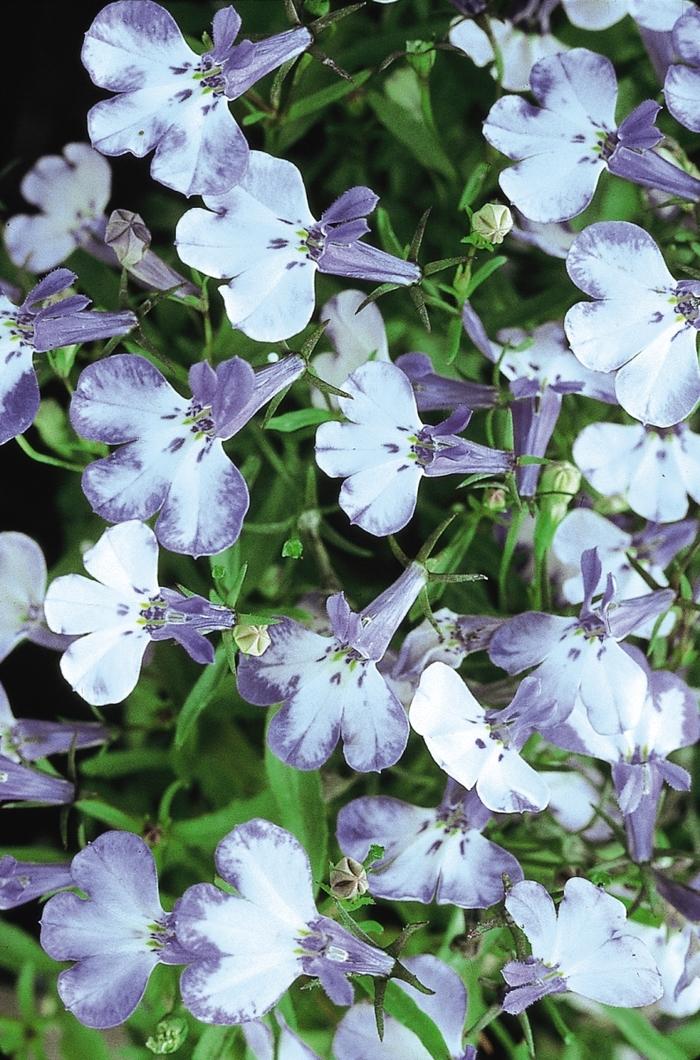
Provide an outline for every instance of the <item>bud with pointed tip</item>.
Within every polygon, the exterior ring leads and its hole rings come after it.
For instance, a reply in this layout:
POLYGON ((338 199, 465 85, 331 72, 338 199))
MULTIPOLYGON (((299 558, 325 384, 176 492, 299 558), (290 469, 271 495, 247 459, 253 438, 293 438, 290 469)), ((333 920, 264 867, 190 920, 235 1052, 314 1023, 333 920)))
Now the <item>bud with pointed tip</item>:
POLYGON ((142 260, 151 243, 151 234, 141 216, 137 213, 124 209, 116 209, 110 214, 105 233, 105 243, 112 249, 121 265, 126 268, 131 268, 142 260))
POLYGON ((244 654, 259 657, 270 647, 271 639, 266 625, 238 624, 233 631, 233 638, 240 651, 244 654))
POLYGON ((345 899, 352 899, 367 892, 368 888, 367 873, 362 864, 351 857, 344 856, 330 871, 330 889, 335 897, 345 899))
POLYGON ((486 239, 493 244, 500 244, 513 228, 513 218, 510 210, 507 206, 497 203, 488 203, 473 214, 471 219, 472 231, 486 239))

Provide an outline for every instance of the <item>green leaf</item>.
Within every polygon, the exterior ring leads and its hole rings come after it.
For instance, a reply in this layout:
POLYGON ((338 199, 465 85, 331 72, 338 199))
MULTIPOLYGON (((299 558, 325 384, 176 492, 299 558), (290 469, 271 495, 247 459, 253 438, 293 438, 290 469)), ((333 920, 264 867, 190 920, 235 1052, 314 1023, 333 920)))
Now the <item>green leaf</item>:
POLYGON ((285 116, 286 121, 290 122, 313 115, 357 89, 367 81, 371 74, 371 70, 363 70, 352 75, 352 80, 348 82, 342 81, 333 84, 291 104, 287 110, 285 116))
POLYGON ((57 963, 46 954, 37 942, 18 927, 5 921, 0 921, 0 967, 19 973, 23 966, 28 962, 32 964, 37 972, 46 972, 55 974, 58 969, 57 963))
POLYGON ((435 133, 414 115, 399 104, 377 92, 368 92, 368 100, 376 115, 392 136, 408 149, 421 164, 429 170, 438 172, 452 181, 456 176, 454 168, 435 133))
POLYGON ((458 209, 463 210, 471 205, 478 195, 491 167, 487 162, 480 162, 473 169, 468 179, 462 192, 458 206, 458 209))
POLYGON ((237 1027, 209 1026, 204 1029, 198 1042, 192 1053, 192 1060, 229 1060, 234 1055, 232 1047, 239 1032, 237 1027))
POLYGON ((81 799, 75 803, 75 807, 87 816, 117 829, 131 831, 140 834, 142 827, 142 822, 138 819, 128 815, 102 801, 94 799, 81 799))
POLYGON ((81 765, 81 771, 83 775, 93 777, 118 777, 141 771, 166 770, 170 768, 170 757, 168 751, 152 748, 139 748, 127 750, 108 752, 83 761, 81 765))
POLYGON ((277 803, 271 791, 265 791, 249 799, 236 799, 217 811, 187 820, 174 821, 171 827, 171 835, 188 846, 197 848, 209 853, 224 835, 238 825, 255 817, 269 817, 275 813, 277 803))
POLYGON ((277 805, 277 821, 295 836, 304 847, 310 859, 313 879, 320 882, 326 874, 328 843, 328 832, 319 771, 303 772, 286 765, 277 758, 266 744, 265 749, 265 769, 268 781, 277 805))
POLYGON ((608 1016, 629 1043, 643 1055, 646 1060, 688 1060, 697 1052, 687 1053, 663 1034, 654 1028, 642 1014, 633 1010, 623 1009, 603 1005, 608 1016))
POLYGON ((224 675, 229 672, 224 647, 219 645, 212 664, 206 666, 185 700, 177 720, 175 735, 175 745, 179 750, 183 747, 192 731, 200 715, 206 708, 213 698, 224 675))
POLYGON ((314 426, 335 419, 335 415, 328 410, 317 408, 307 408, 272 417, 267 424, 267 429, 274 430, 284 433, 290 433, 309 426, 314 426))
POLYGON ((76 1058, 85 1058, 91 1060, 110 1060, 112 1054, 102 1033, 84 1026, 70 1013, 66 1013, 65 1019, 62 1025, 61 1052, 65 1060, 76 1060, 76 1058))
POLYGON ((473 274, 465 297, 470 298, 477 288, 487 280, 490 276, 507 262, 507 257, 500 255, 488 261, 473 274))

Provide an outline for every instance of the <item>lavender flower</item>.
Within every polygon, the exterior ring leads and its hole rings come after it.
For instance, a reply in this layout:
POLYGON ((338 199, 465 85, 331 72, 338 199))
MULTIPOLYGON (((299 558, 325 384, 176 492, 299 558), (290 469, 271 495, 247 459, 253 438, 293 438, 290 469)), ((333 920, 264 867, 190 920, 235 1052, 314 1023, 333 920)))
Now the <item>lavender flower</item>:
POLYGON ((222 8, 213 16, 213 49, 200 56, 189 48, 169 11, 150 0, 119 0, 101 9, 86 34, 81 58, 94 83, 119 94, 113 98, 96 104, 88 114, 88 130, 93 146, 108 156, 130 153, 140 158, 156 148, 150 172, 155 180, 186 195, 217 195, 228 191, 244 177, 249 157, 247 142, 229 110, 227 102, 242 95, 263 76, 302 53, 313 39, 303 26, 254 43, 246 39, 234 45, 242 21, 233 7, 222 8))
POLYGON ((266 706, 282 701, 282 709, 272 718, 268 731, 268 744, 279 758, 302 770, 316 769, 327 760, 342 736, 345 757, 351 768, 362 772, 380 770, 396 763, 405 749, 408 735, 406 712, 376 667, 398 627, 426 582, 426 571, 415 563, 391 586, 358 614, 351 611, 342 592, 330 597, 326 605, 333 636, 322 636, 287 618, 269 628, 272 644, 260 657, 244 656, 238 666, 238 690, 242 697, 254 705, 266 706))
POLYGON ((70 143, 63 148, 62 155, 50 155, 40 158, 24 177, 19 188, 25 200, 38 208, 39 212, 33 215, 22 214, 11 217, 5 226, 4 237, 9 257, 15 265, 36 273, 41 273, 60 265, 78 246, 114 260, 104 245, 105 211, 111 192, 111 174, 109 165, 99 153, 84 143, 70 143))
POLYGON ((150 362, 136 355, 118 355, 88 366, 81 375, 71 403, 71 422, 79 435, 113 444, 126 443, 109 457, 90 464, 83 474, 82 487, 95 513, 113 522, 148 518, 160 510, 155 530, 160 543, 170 551, 197 555, 218 553, 237 541, 250 500, 245 480, 223 451, 222 442, 237 433, 257 410, 304 371, 304 361, 293 355, 255 374, 249 364, 236 356, 217 366, 216 371, 204 361, 190 368, 191 398, 181 397, 150 362))
POLYGON ((77 279, 76 274, 66 269, 58 269, 50 273, 33 288, 20 306, 16 306, 4 295, 0 293, 0 435, 0 445, 26 431, 33 421, 39 406, 40 394, 33 362, 34 352, 45 352, 66 345, 126 334, 136 325, 137 319, 131 311, 112 313, 85 312, 91 301, 84 296, 74 295, 55 301, 77 279))
POLYGON ((532 948, 532 957, 508 962, 501 972, 509 987, 503 1002, 504 1011, 517 1015, 536 1001, 547 995, 569 991, 598 1002, 626 1008, 642 1007, 660 998, 663 992, 659 972, 650 953, 627 927, 625 905, 585 879, 573 878, 566 881, 563 900, 557 911, 550 897, 542 884, 527 880, 516 884, 506 898, 505 904, 509 914, 526 935, 532 948))
POLYGON ((700 503, 700 438, 683 423, 669 429, 652 430, 639 425, 597 423, 586 426, 573 444, 573 457, 580 470, 598 492, 606 496, 619 496, 638 514, 656 523, 670 523, 682 519, 688 511, 688 495, 700 503))
POLYGON ((45 601, 47 620, 53 630, 78 636, 61 658, 61 672, 76 692, 90 703, 97 705, 120 702, 130 694, 137 682, 144 653, 152 640, 175 639, 197 663, 210 663, 213 659, 213 648, 203 635, 214 630, 230 628, 236 620, 233 612, 196 596, 187 597, 168 589, 161 589, 157 580, 158 545, 153 531, 143 523, 132 520, 106 530, 95 545, 84 554, 84 566, 94 580, 73 574, 55 579, 50 586, 45 601))
POLYGON ((46 626, 43 605, 46 590, 47 572, 46 563, 40 547, 34 540, 22 533, 6 531, 0 534, 0 661, 7 657, 16 645, 25 639, 49 648, 64 650, 71 640, 52 633, 46 626))
POLYGON ((462 407, 437 426, 425 426, 419 418, 410 382, 399 368, 390 364, 370 362, 357 370, 343 385, 350 398, 339 398, 340 408, 350 423, 322 423, 316 434, 316 461, 327 475, 345 478, 338 502, 352 523, 379 537, 390 534, 406 526, 414 513, 418 488, 422 478, 477 472, 497 475, 514 467, 513 454, 461 439, 455 434, 467 425, 470 412, 462 407))
POLYGON ((673 49, 681 61, 670 66, 667 72, 664 84, 664 94, 669 111, 682 125, 695 132, 700 131, 700 12, 694 5, 674 24, 672 36, 673 49))
MULTIPOLYGON (((397 981, 397 985, 437 1026, 453 1060, 476 1060, 476 1049, 472 1046, 464 1046, 462 1042, 467 1006, 467 993, 464 984, 456 971, 433 956, 425 954, 405 959, 405 967, 433 992, 430 996, 418 991, 407 983, 397 981)), ((359 1002, 348 1011, 338 1025, 332 1044, 333 1056, 340 1060, 425 1060, 426 1050, 414 1032, 391 1016, 385 1016, 383 1040, 379 1040, 372 1005, 367 1002, 359 1002)))
MULTIPOLYGON (((509 91, 524 91, 528 89, 530 72, 535 63, 544 58, 567 50, 567 46, 548 32, 529 32, 527 27, 523 29, 509 21, 492 18, 489 21, 491 32, 501 53, 503 72, 501 83, 503 88, 509 91)), ((490 71, 493 77, 497 76, 493 47, 485 31, 471 18, 455 19, 450 28, 448 38, 451 45, 468 56, 480 69, 490 64, 490 71)))
POLYGON ((56 722, 31 719, 16 719, 13 714, 4 688, 0 684, 0 752, 4 757, 16 762, 28 762, 59 753, 67 753, 73 750, 97 746, 106 742, 109 737, 109 731, 99 723, 64 722, 56 722))
POLYGON ((539 720, 539 728, 556 724, 566 719, 579 698, 595 731, 605 735, 621 732, 635 726, 639 720, 647 684, 647 674, 620 646, 619 641, 637 629, 650 618, 665 613, 674 598, 673 590, 662 590, 616 604, 614 580, 609 575, 602 598, 594 605, 593 598, 601 578, 602 568, 596 549, 588 549, 581 557, 584 601, 578 618, 568 618, 537 612, 528 612, 506 621, 492 636, 488 649, 491 660, 512 675, 533 667, 541 687, 535 702, 547 701, 550 708, 548 716, 539 720))
POLYGON ((227 195, 205 196, 206 209, 188 210, 177 225, 176 243, 180 259, 207 275, 228 279, 228 283, 219 287, 230 322, 250 337, 261 341, 278 341, 302 331, 310 319, 315 306, 314 279, 316 271, 357 279, 411 285, 421 280, 420 267, 361 242, 369 228, 365 219, 377 206, 378 198, 369 188, 359 187, 348 190, 315 221, 309 210, 303 181, 299 170, 289 162, 253 150, 245 177, 227 195))
POLYGON ((0 754, 0 803, 5 802, 24 801, 49 805, 59 805, 71 803, 74 797, 74 785, 60 777, 49 773, 29 768, 17 762, 11 757, 0 754))
POLYGON ((500 712, 486 712, 454 670, 441 662, 433 662, 422 674, 409 714, 411 726, 424 738, 429 753, 447 774, 468 790, 474 789, 481 802, 493 812, 511 813, 536 812, 546 807, 549 795, 546 783, 518 753, 536 726, 538 717, 549 704, 543 699, 538 711, 539 683, 527 680, 523 681, 511 704, 500 712))
MULTIPOLYGON (((353 371, 370 360, 389 361, 388 344, 382 316, 376 304, 370 303, 358 313, 359 306, 365 299, 365 294, 359 290, 348 289, 332 297, 322 308, 319 315, 321 321, 329 321, 324 333, 331 343, 335 352, 321 352, 312 359, 311 366, 315 374, 327 382, 339 388, 353 371)), ((314 388, 311 392, 311 402, 315 407, 338 409, 338 402, 336 396, 324 394, 314 388)))
POLYGON ((47 863, 19 861, 11 856, 0 856, 0 910, 7 910, 15 908, 60 888, 71 886, 72 880, 69 863, 47 863))
POLYGON ((234 896, 206 883, 187 889, 176 909, 176 939, 192 954, 181 979, 181 995, 186 1008, 204 1023, 236 1024, 259 1018, 272 1007, 291 984, 302 974, 317 976, 334 1004, 351 1005, 353 992, 346 975, 356 973, 388 977, 394 965, 393 957, 355 938, 334 921, 319 915, 314 904, 310 866, 304 849, 291 834, 265 820, 255 819, 232 830, 218 845, 215 857, 217 874, 238 891, 234 896))
POLYGON ((593 728, 581 703, 577 702, 565 722, 545 731, 546 738, 558 746, 612 763, 613 782, 618 802, 624 817, 630 853, 635 862, 643 862, 651 860, 657 809, 664 781, 676 790, 688 791, 690 787, 690 777, 685 769, 668 761, 668 755, 679 748, 694 744, 700 736, 700 722, 697 697, 679 677, 666 671, 650 671, 642 653, 628 648, 640 668, 647 672, 648 688, 643 700, 638 720, 635 725, 618 733, 602 735, 593 728))
POLYGON ((444 376, 435 372, 429 356, 419 352, 405 353, 396 359, 396 366, 410 379, 418 411, 451 410, 463 405, 470 409, 492 407, 497 403, 498 393, 497 388, 457 378, 444 376))
POLYGON ((642 228, 627 222, 603 222, 590 225, 575 239, 567 259, 567 269, 573 282, 596 301, 576 304, 566 313, 565 328, 572 350, 583 364, 596 371, 615 372, 615 393, 620 404, 630 415, 644 423, 667 428, 685 419, 700 397, 700 371, 696 349, 697 327, 700 323, 700 283, 688 280, 677 282, 670 274, 655 242, 642 228))
POLYGON ((568 219, 583 211, 592 199, 600 174, 606 169, 631 181, 694 201, 700 200, 700 182, 665 160, 652 150, 664 137, 653 124, 661 107, 650 99, 642 103, 617 126, 615 120, 617 85, 614 68, 608 59, 581 47, 540 60, 530 72, 530 86, 539 106, 534 106, 518 96, 503 96, 492 107, 482 128, 488 143, 518 163, 502 172, 498 180, 505 194, 526 217, 538 222, 553 222, 568 219))
POLYGON ((369 890, 372 895, 392 900, 455 905, 464 908, 485 908, 503 900, 503 872, 515 881, 523 878, 519 864, 513 856, 480 834, 491 816, 477 795, 450 781, 439 806, 433 809, 418 807, 391 797, 372 796, 355 799, 341 809, 338 817, 337 838, 340 849, 361 862, 366 858, 372 844, 384 846, 384 855, 368 869, 369 890))
POLYGON ((173 914, 166 914, 160 904, 156 869, 152 854, 141 838, 129 832, 110 831, 103 834, 76 855, 71 864, 71 883, 87 895, 85 899, 71 893, 57 894, 46 903, 41 921, 41 944, 50 957, 60 961, 74 960, 75 964, 58 975, 58 993, 66 1008, 85 1026, 102 1029, 122 1023, 133 1013, 143 996, 150 974, 158 963, 181 964, 188 958, 174 939, 173 914))

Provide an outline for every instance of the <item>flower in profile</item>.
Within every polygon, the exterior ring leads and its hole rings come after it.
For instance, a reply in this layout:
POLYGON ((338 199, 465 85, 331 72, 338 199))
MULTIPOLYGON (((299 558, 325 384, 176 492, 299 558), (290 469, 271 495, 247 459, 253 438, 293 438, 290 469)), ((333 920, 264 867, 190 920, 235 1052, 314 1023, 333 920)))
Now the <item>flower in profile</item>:
POLYGON ((617 80, 611 60, 583 48, 577 48, 541 59, 530 71, 530 86, 538 107, 515 95, 504 96, 493 105, 482 128, 488 143, 518 163, 501 172, 498 180, 504 193, 527 218, 540 222, 564 221, 582 212, 591 202, 601 173, 606 169, 630 181, 693 201, 700 199, 700 182, 652 151, 664 136, 653 124, 661 106, 648 99, 635 108, 620 124, 616 123, 617 80))
POLYGON ((593 423, 584 428, 573 444, 573 457, 582 473, 596 490, 605 496, 621 497, 638 514, 656 523, 671 523, 684 518, 688 509, 688 495, 700 503, 700 437, 683 424, 667 429, 654 430, 642 426, 605 423, 593 423))
POLYGON ((654 616, 660 616, 670 607, 675 595, 672 590, 661 590, 631 599, 616 601, 614 580, 609 574, 602 597, 594 604, 603 568, 595 548, 582 553, 581 563, 584 597, 578 619, 537 612, 527 612, 505 621, 494 634, 488 648, 491 661, 513 675, 534 667, 533 676, 538 679, 540 687, 536 702, 543 700, 549 704, 549 714, 539 719, 536 727, 540 730, 566 720, 579 698, 595 731, 604 735, 621 732, 638 724, 647 687, 647 674, 618 643, 654 616))
POLYGON ((268 730, 268 744, 277 757, 299 769, 314 770, 327 761, 341 737, 345 759, 352 769, 363 772, 381 770, 399 761, 409 736, 405 710, 377 668, 395 632, 426 582, 426 571, 415 563, 391 586, 358 614, 351 611, 342 592, 330 597, 326 605, 332 633, 325 637, 287 618, 269 627, 272 644, 260 657, 245 656, 239 660, 237 675, 239 693, 246 701, 263 707, 282 702, 282 708, 272 717, 268 730))
POLYGON ((695 132, 700 131, 700 11, 693 5, 674 25, 672 35, 673 49, 680 62, 674 62, 667 71, 664 86, 664 94, 667 106, 674 118, 687 128, 695 132))
POLYGON ((119 0, 102 8, 87 31, 81 58, 94 83, 119 94, 94 106, 88 114, 88 130, 93 147, 109 157, 129 153, 141 158, 155 148, 150 174, 157 181, 188 196, 222 194, 239 182, 246 170, 249 152, 245 137, 230 112, 228 102, 241 96, 261 78, 304 51, 313 40, 307 28, 299 27, 254 43, 246 39, 234 45, 242 21, 232 6, 218 10, 213 18, 212 49, 199 56, 188 46, 170 12, 151 0, 119 0))
POLYGON ((69 863, 49 863, 21 861, 9 855, 0 856, 0 910, 10 910, 56 890, 73 885, 69 863))
POLYGON ((11 531, 0 532, 0 661, 7 657, 16 645, 27 639, 42 646, 63 651, 71 641, 50 631, 46 625, 43 606, 46 589, 47 575, 46 562, 41 548, 33 539, 22 533, 11 531))
MULTIPOLYGON (((409 984, 397 980, 397 985, 439 1029, 452 1060, 476 1060, 475 1046, 464 1046, 462 1042, 464 1025, 467 1009, 467 992, 462 980, 455 970, 432 955, 424 954, 408 958, 404 962, 406 968, 433 992, 429 995, 419 991, 409 984)), ((390 1015, 385 1016, 383 1040, 378 1036, 373 1007, 368 1001, 356 1004, 344 1015, 337 1028, 333 1041, 333 1056, 341 1060, 424 1060, 428 1054, 417 1035, 408 1027, 390 1015)))
POLYGON ((330 422, 320 425, 316 437, 316 462, 327 475, 345 479, 340 492, 339 504, 352 523, 377 536, 391 534, 407 525, 414 513, 419 485, 423 477, 478 473, 497 474, 512 470, 515 458, 511 452, 494 449, 456 437, 469 421, 471 413, 463 406, 437 426, 424 425, 419 417, 412 388, 408 378, 396 365, 372 361, 356 370, 343 386, 350 398, 339 398, 339 406, 349 423, 330 422))
POLYGON ((197 595, 186 596, 172 590, 160 588, 157 577, 158 547, 154 532, 142 522, 131 520, 107 529, 95 545, 84 554, 83 561, 90 578, 75 574, 59 577, 50 584, 45 603, 47 620, 52 630, 77 636, 60 660, 61 671, 74 690, 88 702, 97 705, 121 702, 136 686, 145 650, 152 640, 175 639, 197 663, 213 662, 213 648, 203 635, 214 630, 231 628, 236 618, 230 609, 212 604, 197 595))
POLYGON ((48 805, 62 805, 71 803, 74 799, 75 789, 73 784, 54 774, 27 767, 15 760, 16 756, 8 757, 0 753, 0 802, 27 802, 48 805))
POLYGON ((558 909, 543 886, 531 880, 521 881, 512 888, 505 901, 508 913, 525 934, 531 946, 532 956, 508 962, 501 972, 508 985, 502 1008, 508 1013, 519 1014, 536 1001, 548 995, 569 991, 598 1002, 624 1008, 642 1007, 659 999, 663 992, 660 975, 652 956, 627 923, 625 905, 585 879, 577 877, 567 880, 564 889, 564 897, 558 909))
POLYGON ((595 371, 615 372, 614 382, 617 399, 626 412, 643 423, 661 427, 673 426, 689 415, 700 397, 700 371, 697 353, 697 330, 700 325, 700 282, 692 280, 676 281, 668 270, 657 245, 645 230, 628 222, 599 222, 588 227, 575 239, 567 258, 567 270, 573 282, 595 301, 577 303, 565 315, 565 330, 572 350, 581 363, 595 371))
POLYGON ((0 755, 17 763, 34 761, 55 754, 101 745, 109 739, 109 732, 103 725, 93 722, 62 722, 15 718, 4 688, 0 684, 0 755))
POLYGON ((422 675, 409 712, 411 727, 424 738, 428 750, 437 763, 448 775, 470 792, 474 788, 481 803, 493 812, 509 813, 538 812, 546 807, 549 796, 547 785, 537 773, 520 755, 520 750, 550 704, 540 696, 539 682, 527 679, 522 682, 511 704, 501 711, 487 711, 477 701, 457 673, 444 663, 437 661, 429 665, 422 675))
POLYGON ((113 455, 89 464, 82 477, 82 487, 95 513, 112 522, 149 518, 160 510, 155 529, 159 542, 170 551, 198 556, 220 552, 238 539, 249 503, 248 489, 242 476, 224 452, 222 442, 236 434, 263 405, 304 371, 304 361, 296 354, 255 373, 249 364, 236 356, 213 368, 204 361, 193 366, 188 373, 192 397, 181 397, 151 363, 138 355, 116 355, 88 366, 82 373, 71 402, 70 417, 77 434, 120 447, 113 455))
POLYGON ((468 792, 450 780, 440 805, 430 809, 412 805, 392 797, 370 796, 355 799, 342 808, 338 816, 337 835, 339 847, 360 862, 366 858, 373 844, 384 847, 382 857, 371 865, 367 877, 370 894, 392 900, 455 905, 466 909, 486 908, 504 899, 503 872, 514 882, 524 877, 519 865, 513 856, 481 834, 491 815, 474 791, 468 792))
POLYGON ((46 902, 41 920, 41 946, 55 960, 77 962, 58 975, 58 993, 67 1010, 86 1026, 103 1029, 121 1024, 133 1013, 143 996, 150 974, 158 963, 183 964, 187 958, 174 938, 173 914, 164 912, 160 903, 157 874, 153 856, 143 840, 132 832, 108 831, 77 853, 71 863, 71 883, 88 897, 82 898, 71 892, 59 893, 46 902))
POLYGON ((630 855, 637 862, 649 862, 653 852, 656 815, 664 781, 677 791, 690 790, 691 777, 683 767, 668 761, 668 756, 677 749, 695 744, 700 736, 700 722, 697 697, 680 677, 663 670, 651 671, 642 653, 628 648, 639 666, 647 672, 648 688, 635 726, 621 732, 602 735, 592 727, 582 704, 578 701, 564 722, 543 732, 546 738, 555 745, 611 763, 614 789, 626 828, 630 855))
POLYGON ((4 294, 0 295, 0 445, 25 432, 32 423, 39 408, 40 393, 33 361, 34 354, 48 351, 67 345, 127 334, 137 323, 137 317, 130 311, 100 313, 86 310, 91 300, 80 294, 57 299, 77 280, 76 274, 66 269, 57 269, 42 279, 19 306, 12 303, 4 294))
POLYGON ((361 238, 370 230, 365 218, 375 209, 379 198, 367 187, 354 187, 345 192, 316 221, 309 209, 302 176, 291 162, 252 150, 248 170, 238 186, 222 196, 204 195, 205 209, 197 208, 186 211, 176 227, 176 248, 183 261, 207 275, 229 280, 219 288, 230 323, 254 340, 271 341, 283 340, 301 331, 311 319, 315 304, 314 280, 316 271, 357 279, 408 286, 419 282, 422 274, 419 266, 364 243, 361 238))
POLYGON ((231 895, 208 883, 189 887, 175 909, 176 938, 189 954, 188 965, 181 978, 180 989, 185 1007, 201 1022, 219 1024, 237 1024, 262 1017, 300 975, 316 976, 333 1003, 350 1006, 354 995, 347 976, 356 973, 385 977, 392 973, 394 958, 355 937, 337 923, 319 914, 313 900, 312 879, 308 856, 294 836, 266 820, 254 819, 234 829, 219 843, 215 856, 217 874, 238 893, 231 895))
MULTIPOLYGON (((319 319, 328 322, 324 335, 332 344, 334 352, 321 352, 312 359, 311 366, 315 374, 326 382, 340 388, 349 375, 363 364, 370 360, 389 361, 388 344, 382 316, 376 304, 370 303, 358 312, 360 306, 367 296, 359 290, 347 289, 329 299, 320 310, 319 319)), ((334 395, 323 394, 314 387, 311 392, 311 404, 320 408, 338 408, 338 402, 334 395)))
POLYGON ((61 155, 50 155, 41 157, 23 178, 20 187, 22 197, 40 211, 33 215, 21 214, 11 217, 5 226, 4 238, 10 260, 16 265, 36 273, 43 273, 59 265, 79 246, 110 260, 111 256, 104 246, 105 211, 111 192, 111 174, 109 165, 101 155, 87 144, 71 143, 64 147, 61 155))
POLYGON ((452 410, 464 405, 469 409, 494 407, 498 400, 498 391, 495 387, 452 376, 445 376, 435 372, 431 359, 428 355, 418 352, 410 352, 399 356, 395 363, 411 382, 418 411, 452 410))

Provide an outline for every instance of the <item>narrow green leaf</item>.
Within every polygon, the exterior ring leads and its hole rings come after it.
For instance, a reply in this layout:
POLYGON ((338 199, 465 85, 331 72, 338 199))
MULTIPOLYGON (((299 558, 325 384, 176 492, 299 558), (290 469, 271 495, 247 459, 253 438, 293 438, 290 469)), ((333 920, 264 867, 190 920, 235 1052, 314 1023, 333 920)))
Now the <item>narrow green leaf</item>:
POLYGON ((267 429, 274 430, 284 433, 290 433, 309 426, 314 426, 336 418, 332 412, 318 408, 307 408, 272 417, 266 425, 267 429))
POLYGON ((82 774, 91 777, 118 777, 141 771, 167 770, 170 766, 170 757, 168 752, 164 750, 145 748, 108 752, 83 761, 81 767, 82 774))
POLYGON ((142 828, 141 821, 122 812, 107 804, 95 799, 83 799, 75 802, 75 808, 81 811, 85 815, 117 829, 140 833, 142 828))
POLYGON ((686 1053, 682 1048, 652 1026, 643 1014, 633 1010, 617 1008, 605 1005, 604 1008, 608 1016, 629 1043, 643 1055, 646 1060, 689 1060, 696 1052, 686 1053))
POLYGON ((368 100, 378 118, 392 136, 410 151, 422 166, 432 171, 436 171, 451 180, 455 178, 455 171, 436 134, 425 124, 401 105, 377 92, 368 92, 368 100))
POLYGON ((507 262, 507 257, 500 255, 488 261, 473 273, 466 295, 469 299, 477 288, 487 280, 490 276, 507 262))
POLYGON ((352 75, 352 81, 340 81, 309 95, 304 98, 292 103, 285 114, 286 121, 290 122, 313 115, 362 86, 371 75, 371 71, 365 70, 352 75))
POLYGON ((179 714, 176 726, 175 739, 175 746, 179 749, 183 747, 193 729, 199 716, 206 708, 213 698, 223 677, 228 671, 225 649, 220 645, 216 652, 214 662, 206 666, 188 695, 179 714))

